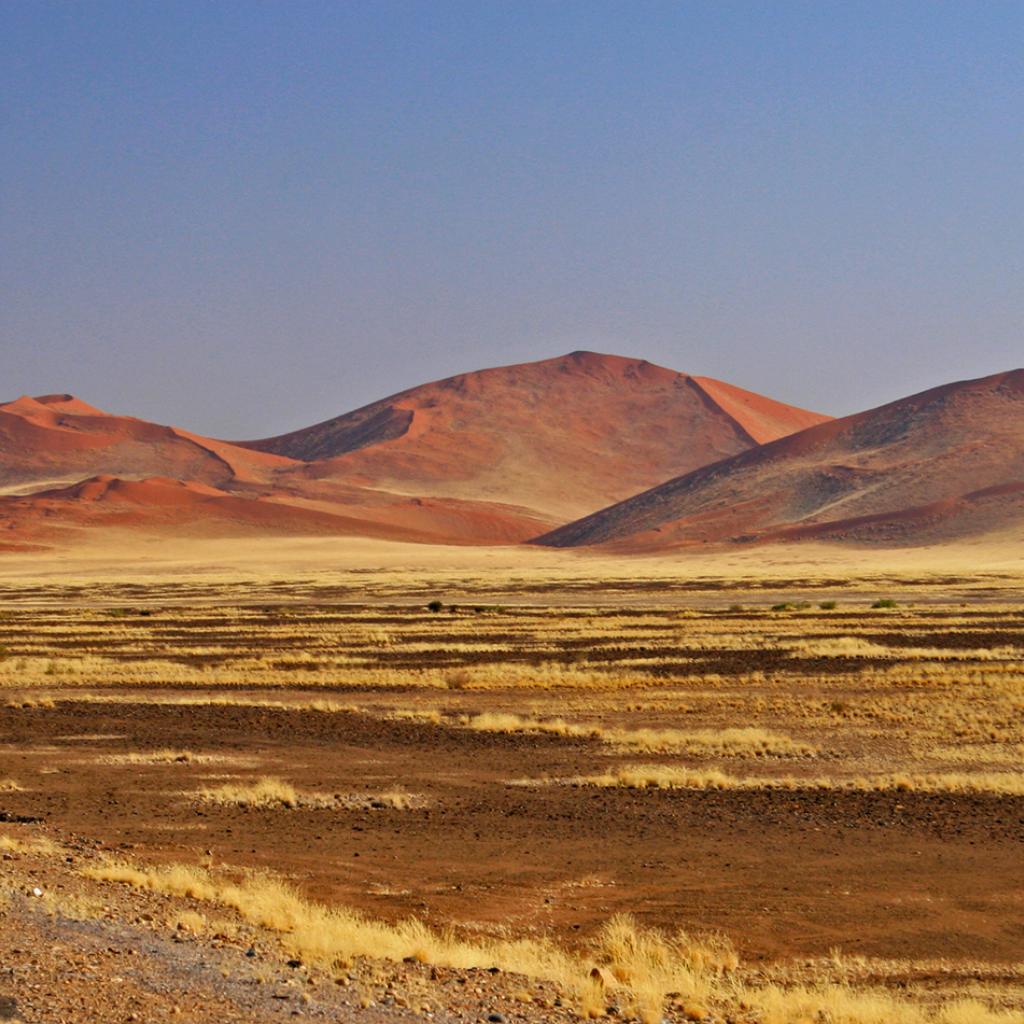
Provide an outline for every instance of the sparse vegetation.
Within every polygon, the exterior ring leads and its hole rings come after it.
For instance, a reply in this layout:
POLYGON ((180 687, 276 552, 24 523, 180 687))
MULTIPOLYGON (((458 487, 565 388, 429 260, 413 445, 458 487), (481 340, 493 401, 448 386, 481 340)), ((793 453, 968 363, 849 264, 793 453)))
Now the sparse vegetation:
POLYGON ((675 751, 708 755, 790 756, 815 754, 816 747, 761 728, 728 728, 716 730, 640 729, 609 728, 594 724, 567 723, 564 719, 540 720, 509 713, 486 712, 463 719, 463 724, 476 731, 511 733, 542 733, 572 738, 594 739, 625 748, 648 751, 675 751))
POLYGON ((106 763, 143 766, 150 765, 198 765, 245 760, 225 754, 202 753, 185 749, 164 748, 158 750, 142 752, 131 751, 126 753, 103 755, 101 759, 106 763))
POLYGON ((695 770, 676 766, 656 765, 639 765, 619 768, 603 774, 567 779, 568 783, 575 785, 640 789, 781 789, 969 793, 987 793, 1007 795, 1024 795, 1024 776, 1013 772, 937 773, 915 774, 890 773, 849 778, 780 776, 734 776, 716 769, 695 770))
MULTIPOLYGON (((348 976, 353 957, 506 966, 524 972, 515 1005, 544 1013, 535 984, 553 985, 584 1016, 617 1004, 623 1016, 661 1021, 733 1019, 738 1024, 878 1024, 994 1024, 1015 995, 944 982, 943 997, 878 990, 909 969, 787 959, 733 968, 713 940, 677 937, 672 907, 642 894, 694 884, 663 850, 633 879, 635 835, 616 822, 669 822, 685 836, 691 808, 765 808, 722 839, 736 844, 790 812, 827 847, 833 837, 817 816, 838 814, 847 843, 858 834, 846 808, 870 807, 880 836, 910 814, 919 829, 971 827, 972 852, 984 848, 984 829, 1012 830, 1017 799, 1024 797, 1024 724, 1020 685, 1022 611, 1014 605, 909 604, 903 597, 881 617, 863 613, 881 584, 873 579, 860 601, 786 601, 776 615, 756 592, 746 605, 701 607, 530 607, 440 615, 426 607, 429 590, 412 606, 165 608, 157 615, 112 616, 87 609, 15 610, 0 620, 0 677, 12 729, 46 738, 6 753, 12 820, 33 821, 44 800, 49 835, 63 814, 51 793, 115 791, 113 843, 131 835, 137 815, 159 806, 146 842, 168 859, 209 847, 208 865, 232 849, 246 862, 230 872, 135 867, 139 891, 170 893, 154 924, 193 944, 231 931, 215 914, 240 914, 234 928, 269 930, 296 958, 348 976), (520 876, 488 861, 500 847, 531 849, 529 887, 546 901, 519 900, 520 876), (613 922, 599 928, 595 913, 634 906, 663 930, 613 922), (303 894, 252 871, 268 863, 309 883, 303 894), (279 865, 262 844, 284 835, 308 838, 308 851, 282 842, 279 865), (594 835, 616 876, 585 866, 594 835), (441 879, 429 851, 451 848, 451 874, 441 879), (352 908, 326 908, 315 902, 322 884, 352 908), (403 920, 423 902, 436 928, 403 920), (443 925, 452 907, 466 927, 454 936, 443 925), (982 817, 976 826, 958 817, 961 806, 982 817), (467 829, 481 833, 469 848, 460 847, 467 829), (251 843, 241 839, 240 821, 253 825, 251 843), (507 788, 509 778, 542 791, 507 788)), ((0 844, 12 871, 82 856, 72 844, 56 858, 20 831, 0 844)), ((712 897, 733 911, 738 899, 761 906, 742 865, 712 897)), ((65 915, 89 912, 95 898, 48 890, 32 905, 65 915)), ((792 884, 794 913, 828 933, 799 878, 792 884)), ((969 897, 990 909, 1000 895, 990 879, 969 897)), ((794 579, 784 592, 814 594, 814 587, 794 579)), ((838 850, 836 874, 859 869, 838 850)), ((472 593, 472 582, 447 580, 453 593, 472 593)), ((928 936, 941 934, 937 915, 924 921, 928 936)), ((732 916, 729 934, 748 935, 732 916)), ((923 880, 917 899, 935 895, 923 880)))
POLYGON ((63 851, 60 845, 43 836, 35 836, 22 839, 17 837, 9 836, 0 836, 0 852, 22 854, 37 856, 54 856, 63 851))
MULTIPOLYGON (((631 917, 621 914, 608 921, 584 949, 568 949, 546 939, 473 937, 435 930, 413 918, 389 925, 344 907, 329 907, 307 901, 289 886, 269 876, 233 880, 183 865, 147 868, 121 863, 83 869, 87 877, 229 908, 250 924, 278 933, 286 950, 303 961, 342 971, 360 957, 465 969, 494 969, 554 983, 584 1017, 602 1016, 612 998, 645 1024, 658 1024, 670 1004, 687 1020, 744 1017, 759 1024, 783 1024, 802 1019, 856 1024, 1016 1024, 1016 1014, 993 1009, 976 999, 960 999, 935 1007, 868 986, 855 987, 848 982, 823 982, 814 986, 786 985, 755 975, 746 975, 734 948, 723 936, 695 936, 640 929, 631 917)), ((176 929, 198 932, 208 926, 205 915, 187 911, 172 919, 176 929)))

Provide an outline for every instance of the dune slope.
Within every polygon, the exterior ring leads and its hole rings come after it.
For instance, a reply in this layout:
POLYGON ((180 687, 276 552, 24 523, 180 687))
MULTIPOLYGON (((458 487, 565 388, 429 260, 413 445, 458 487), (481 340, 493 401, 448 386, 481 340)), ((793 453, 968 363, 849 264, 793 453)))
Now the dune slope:
POLYGON ((804 538, 912 544, 999 531, 1024 521, 1024 369, 942 386, 863 413, 827 422, 680 476, 538 538, 537 542, 558 547, 612 543, 639 550, 706 543, 804 538))

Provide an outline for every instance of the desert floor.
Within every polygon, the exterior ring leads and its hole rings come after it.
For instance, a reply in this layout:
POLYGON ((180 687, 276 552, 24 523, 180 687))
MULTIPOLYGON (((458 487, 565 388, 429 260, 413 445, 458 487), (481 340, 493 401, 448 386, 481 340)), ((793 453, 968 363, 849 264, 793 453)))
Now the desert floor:
POLYGON ((494 1020, 570 1020, 585 1016, 775 1024, 793 1021, 976 1024, 1024 1019, 1024 576, 1015 547, 943 554, 780 550, 641 561, 503 549, 424 549, 297 542, 265 550, 223 544, 207 559, 169 545, 0 560, 0 1018, 40 1021, 494 1020))

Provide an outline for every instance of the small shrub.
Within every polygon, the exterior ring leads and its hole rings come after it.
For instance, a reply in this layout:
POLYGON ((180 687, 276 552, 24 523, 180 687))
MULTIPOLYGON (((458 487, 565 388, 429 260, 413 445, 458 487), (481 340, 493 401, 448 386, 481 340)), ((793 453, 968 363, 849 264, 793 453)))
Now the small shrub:
POLYGON ((442 611, 444 607, 444 603, 436 598, 428 603, 427 608, 431 613, 438 613, 442 611))
POLYGON ((872 609, 890 609, 898 607, 898 603, 893 599, 886 598, 882 598, 877 600, 871 605, 872 609))
POLYGON ((445 684, 448 689, 457 690, 467 689, 473 677, 467 668, 457 668, 451 670, 445 674, 444 679, 445 684))
POLYGON ((837 606, 837 602, 833 600, 829 600, 820 603, 818 607, 822 610, 834 610, 837 606))

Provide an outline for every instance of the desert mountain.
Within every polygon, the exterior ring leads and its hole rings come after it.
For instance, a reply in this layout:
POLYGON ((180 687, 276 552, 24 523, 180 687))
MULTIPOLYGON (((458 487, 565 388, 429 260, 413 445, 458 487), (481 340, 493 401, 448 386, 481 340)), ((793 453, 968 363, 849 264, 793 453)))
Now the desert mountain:
POLYGON ((278 437, 239 443, 243 448, 303 462, 304 468, 287 472, 289 480, 334 481, 391 492, 518 505, 554 523, 623 498, 652 484, 825 420, 824 416, 788 406, 715 380, 685 375, 644 361, 578 351, 564 357, 473 372, 416 387, 325 422, 278 437))
POLYGON ((800 432, 692 471, 540 537, 537 542, 553 546, 591 545, 612 542, 637 550, 729 541, 817 538, 903 545, 991 533, 1024 524, 1024 369, 939 387, 866 412, 813 426, 800 432))

